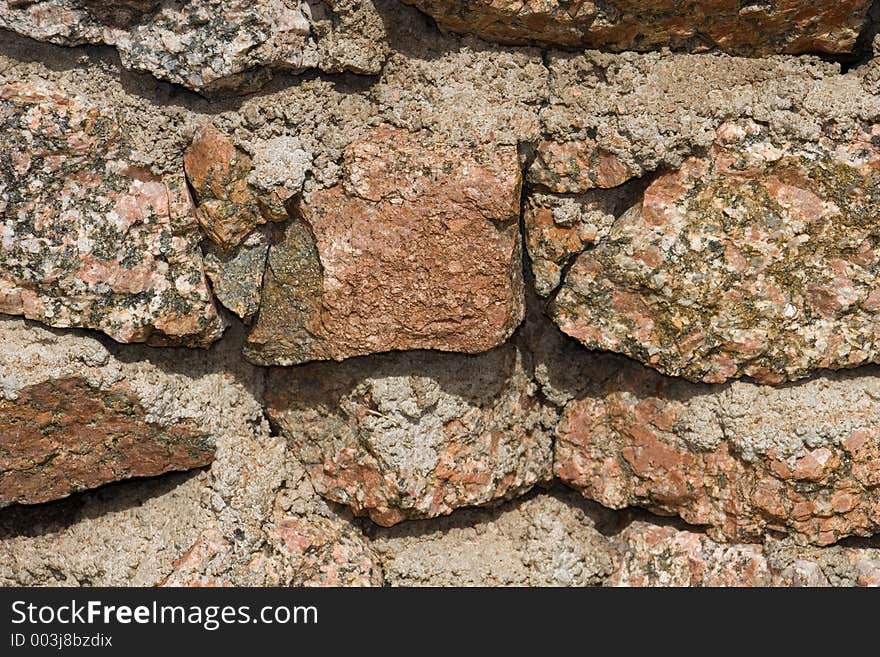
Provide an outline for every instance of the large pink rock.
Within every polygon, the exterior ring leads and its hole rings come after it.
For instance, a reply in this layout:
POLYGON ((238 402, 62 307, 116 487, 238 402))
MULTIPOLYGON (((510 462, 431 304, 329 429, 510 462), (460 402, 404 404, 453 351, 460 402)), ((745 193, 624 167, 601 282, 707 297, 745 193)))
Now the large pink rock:
POLYGON ((33 504, 60 498, 72 493, 126 478, 153 476, 176 470, 185 470, 207 465, 213 460, 214 448, 209 436, 193 423, 181 423, 164 428, 150 422, 145 411, 135 396, 123 382, 103 391, 89 384, 85 379, 72 376, 37 383, 20 390, 14 400, 0 400, 0 507, 15 503, 33 504))
POLYGON ((661 514, 676 514, 692 525, 705 526, 711 538, 731 541, 756 540, 770 533, 789 534, 802 543, 830 545, 848 536, 869 536, 880 531, 880 433, 876 420, 880 407, 880 381, 875 370, 828 376, 777 389, 739 381, 724 387, 705 387, 660 375, 635 363, 585 356, 583 366, 592 370, 592 381, 566 403, 556 432, 554 474, 589 498, 616 510, 637 505, 661 514))
POLYGON ((4 125, 0 137, 0 312, 37 320, 54 327, 81 327, 101 330, 120 342, 178 343, 193 346, 208 346, 224 331, 205 280, 199 248, 200 234, 183 174, 159 176, 130 163, 131 147, 124 126, 119 124, 112 110, 83 97, 69 95, 49 84, 20 82, 0 87, 0 104, 4 125))
POLYGON ((288 365, 315 360, 339 360, 359 355, 396 350, 430 349, 472 353, 483 352, 507 340, 520 322, 524 314, 521 253, 518 226, 521 178, 516 150, 513 146, 455 147, 426 132, 415 133, 384 126, 349 146, 345 154, 343 184, 316 192, 304 200, 295 216, 278 235, 269 253, 260 313, 244 353, 255 363, 288 365))
POLYGON ((201 467, 213 463, 218 430, 212 426, 218 406, 197 398, 204 382, 170 374, 151 363, 127 364, 116 358, 96 339, 77 332, 56 333, 18 318, 0 318, 0 443, 0 508, 13 504, 34 504, 59 499, 77 492, 135 477, 146 477, 201 467))
POLYGON ((709 154, 690 158, 677 170, 660 176, 648 188, 641 203, 619 218, 599 245, 577 257, 549 311, 562 330, 590 348, 617 351, 668 374, 713 384, 745 376, 770 384, 800 379, 822 369, 846 368, 880 360, 880 293, 876 273, 880 257, 877 234, 880 229, 880 125, 844 139, 830 128, 815 142, 785 141, 772 137, 768 129, 746 119, 721 125, 709 154))

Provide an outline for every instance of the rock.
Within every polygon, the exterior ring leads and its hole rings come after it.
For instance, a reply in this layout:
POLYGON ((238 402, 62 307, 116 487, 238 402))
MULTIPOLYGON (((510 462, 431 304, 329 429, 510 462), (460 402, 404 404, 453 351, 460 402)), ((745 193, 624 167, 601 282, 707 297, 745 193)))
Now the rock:
POLYGON ((839 369, 877 361, 880 356, 880 293, 876 286, 876 269, 880 260, 880 217, 876 210, 880 196, 880 124, 850 141, 827 133, 813 143, 773 139, 766 128, 748 120, 723 124, 707 157, 691 157, 676 171, 659 176, 646 190, 643 202, 621 217, 600 245, 577 258, 549 311, 562 330, 588 347, 621 352, 669 375, 715 384, 747 375, 762 383, 776 384, 799 379, 824 368, 839 369))
POLYGON ((508 503, 497 509, 462 509, 449 517, 372 531, 372 543, 383 562, 386 584, 393 586, 593 586, 601 584, 612 568, 610 543, 600 532, 608 521, 606 512, 577 498, 572 492, 555 491, 508 503))
POLYGON ((259 309, 261 297, 261 289, 269 245, 265 233, 256 230, 245 241, 230 253, 210 244, 206 247, 204 256, 206 273, 213 287, 214 294, 220 303, 240 317, 246 319, 254 316, 259 309))
MULTIPOLYGON (((80 374, 96 391, 96 399, 107 398, 113 386, 128 385, 146 413, 146 429, 195 426, 216 449, 210 469, 118 483, 45 504, 0 509, 0 585, 147 586, 157 585, 258 586, 382 584, 381 568, 369 544, 347 515, 335 513, 315 493, 304 470, 289 451, 283 438, 271 435, 259 402, 265 383, 264 371, 247 365, 240 356, 245 331, 237 324, 209 352, 103 344, 93 336, 71 332, 59 334, 16 319, 0 319, 0 338, 7 349, 0 356, 0 404, 8 404, 21 391, 40 382, 80 374)), ((0 471, 4 470, 6 442, 0 440, 0 471)), ((100 418, 108 429, 121 424, 100 418)))
POLYGON ((702 0, 686 3, 669 0, 612 0, 605 2, 508 2, 501 0, 406 0, 434 18, 442 28, 505 43, 540 43, 582 48, 646 51, 665 47, 700 52, 712 49, 756 56, 778 53, 846 53, 851 51, 866 19, 871 0, 844 0, 840 2, 820 4, 807 0, 781 0, 777 2, 741 2, 737 0, 702 0))
POLYGON ((231 545, 227 542, 219 531, 214 528, 201 532, 196 540, 188 550, 174 560, 171 572, 157 584, 161 587, 202 587, 209 588, 234 586, 229 580, 221 577, 204 575, 200 572, 206 562, 231 550, 231 545))
POLYGON ((4 126, 0 138, 0 256, 0 312, 34 319, 54 327, 83 327, 101 330, 120 342, 178 343, 193 346, 207 346, 221 335, 223 327, 214 307, 202 270, 198 228, 182 174, 158 176, 129 162, 133 154, 123 125, 117 122, 112 110, 95 104, 84 97, 67 95, 47 82, 16 82, 0 86, 0 116, 4 126))
MULTIPOLYGON (((361 533, 344 521, 314 515, 303 518, 299 517, 278 518, 269 534, 269 542, 275 549, 271 552, 254 555, 247 565, 246 581, 251 585, 268 586, 379 586, 383 584, 382 572, 375 555, 361 533)), ((195 543, 174 562, 172 572, 160 582, 159 586, 218 587, 235 585, 224 571, 228 566, 228 553, 235 548, 216 529, 210 529, 201 533, 195 543)), ((241 574, 237 578, 233 572, 234 580, 241 581, 241 574)))
POLYGON ((327 499, 350 506, 356 515, 367 515, 379 525, 389 526, 408 518, 424 518, 448 514, 455 508, 509 499, 548 479, 551 467, 550 429, 556 413, 542 404, 524 367, 523 356, 511 343, 476 357, 423 353, 388 354, 357 359, 340 364, 315 363, 286 370, 271 370, 266 403, 268 415, 290 442, 292 451, 304 464, 317 491, 327 499))
POLYGON ((231 138, 211 126, 205 126, 198 132, 183 158, 187 178, 194 191, 198 205, 196 216, 206 235, 216 244, 225 249, 232 249, 259 224, 265 222, 260 209, 259 201, 249 185, 248 180, 252 170, 251 158, 233 144, 231 138))
POLYGON ((386 54, 383 22, 370 0, 333 0, 313 14, 312 3, 293 0, 259 0, 252 2, 237 0, 193 0, 182 5, 151 0, 128 0, 110 5, 92 0, 37 0, 25 2, 5 0, 0 3, 0 26, 38 40, 64 45, 103 44, 115 46, 125 67, 151 73, 158 78, 204 93, 214 93, 229 89, 249 90, 265 82, 275 70, 300 72, 313 67, 332 73, 347 70, 362 73, 378 73, 386 54))
POLYGON ((554 458, 555 475, 591 499, 616 510, 635 505, 663 514, 677 514, 690 524, 706 526, 709 536, 717 540, 755 541, 770 532, 788 534, 800 542, 827 546, 851 535, 868 536, 880 530, 880 435, 875 422, 880 396, 880 377, 875 369, 835 374, 775 389, 744 382, 708 387, 665 377, 631 362, 614 358, 560 353, 558 366, 540 368, 545 394, 564 399, 563 392, 570 394, 557 429, 554 458), (555 377, 548 373, 564 365, 571 371, 555 377), (573 387, 563 380, 582 381, 573 387))
POLYGON ((68 376, 44 381, 20 389, 12 400, 0 399, 0 507, 15 503, 33 504, 67 496, 71 493, 123 479, 156 475, 175 470, 185 470, 207 465, 212 461, 214 452, 209 436, 192 423, 184 422, 168 427, 149 422, 144 409, 124 381, 103 390, 93 386, 82 376, 68 376))
POLYGON ((591 140, 566 142, 542 141, 535 148, 535 157, 528 171, 527 181, 540 189, 552 192, 576 194, 586 192, 592 189, 607 189, 617 187, 638 175, 639 171, 633 171, 615 155, 600 148, 591 140))
POLYGON ((4 586, 153 586, 168 573, 175 558, 196 539, 200 530, 210 519, 198 503, 207 472, 179 473, 109 485, 58 501, 31 506, 12 506, 0 510, 0 582, 4 586))
POLYGON ((257 429, 219 442, 217 457, 204 493, 204 502, 209 508, 209 518, 192 544, 183 548, 160 583, 164 586, 377 586, 383 583, 381 566, 362 533, 350 522, 350 518, 332 511, 317 495, 297 457, 286 445, 283 438, 269 435, 268 425, 261 418, 257 429))
POLYGON ((207 236, 221 248, 228 251, 237 246, 261 223, 286 221, 289 217, 287 206, 289 200, 301 191, 311 160, 309 154, 300 148, 299 141, 290 137, 279 137, 260 143, 256 148, 255 160, 234 144, 232 138, 208 124, 199 130, 185 154, 184 162, 187 178, 195 193, 198 204, 196 215, 207 236))
POLYGON ((671 525, 659 525, 647 519, 632 522, 613 538, 614 571, 604 584, 608 586, 743 587, 858 586, 867 587, 880 585, 880 551, 875 547, 829 547, 821 548, 797 546, 790 541, 767 540, 764 544, 725 544, 716 542, 695 528, 681 528, 671 525))
POLYGON ((608 235, 622 204, 632 203, 629 190, 597 190, 576 196, 547 194, 535 192, 529 195, 524 213, 524 221, 526 250, 529 256, 536 289, 539 295, 548 296, 559 286, 564 269, 585 249, 598 243, 608 235))
POLYGON ((822 548, 796 546, 789 541, 767 540, 765 547, 768 562, 774 574, 773 581, 775 586, 843 587, 880 587, 880 552, 876 539, 865 541, 860 541, 861 545, 846 547, 838 546, 822 548))
POLYGON ((762 546, 749 544, 733 545, 720 544, 701 533, 636 520, 614 537, 614 573, 605 581, 606 586, 653 587, 661 586, 682 587, 765 587, 771 585, 773 578, 762 546))
POLYGON ((384 126, 346 149, 343 184, 316 192, 306 199, 270 248, 260 314, 248 340, 245 356, 258 365, 289 365, 315 360, 338 360, 377 352, 424 349, 473 353, 486 351, 508 339, 523 317, 523 288, 518 223, 521 177, 515 148, 506 146, 466 149, 452 147, 426 133, 415 133, 384 126))
MULTIPOLYGON (((270 537, 279 544, 278 551, 296 566, 287 570, 292 570, 293 575, 285 575, 283 567, 271 572, 271 582, 287 582, 295 586, 381 586, 384 582, 381 566, 375 553, 361 532, 345 521, 317 516, 303 518, 289 517, 278 520, 270 537)), ((262 563, 256 562, 253 567, 266 568, 262 563)))
POLYGON ((0 508, 14 503, 31 504, 60 498, 82 490, 133 477, 148 477, 171 471, 192 469, 212 463, 217 435, 217 422, 208 417, 217 411, 216 402, 209 404, 197 399, 202 382, 169 375, 149 363, 139 366, 118 360, 95 339, 72 334, 56 334, 32 324, 8 318, 0 321, 0 336, 5 347, 0 355, 0 508))

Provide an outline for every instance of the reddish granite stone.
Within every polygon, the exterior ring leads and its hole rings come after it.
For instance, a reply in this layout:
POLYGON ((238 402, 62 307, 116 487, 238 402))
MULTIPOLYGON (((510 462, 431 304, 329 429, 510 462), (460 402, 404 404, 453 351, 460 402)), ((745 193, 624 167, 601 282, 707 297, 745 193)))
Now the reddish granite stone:
POLYGON ((488 350, 508 339, 523 317, 523 288, 518 224, 521 176, 515 147, 501 146, 468 149, 449 146, 427 132, 413 133, 383 125, 367 137, 350 145, 345 155, 343 184, 307 197, 269 252, 261 310, 244 352, 254 363, 287 365, 316 360, 339 360, 359 355, 396 350, 429 349, 474 353, 488 350))

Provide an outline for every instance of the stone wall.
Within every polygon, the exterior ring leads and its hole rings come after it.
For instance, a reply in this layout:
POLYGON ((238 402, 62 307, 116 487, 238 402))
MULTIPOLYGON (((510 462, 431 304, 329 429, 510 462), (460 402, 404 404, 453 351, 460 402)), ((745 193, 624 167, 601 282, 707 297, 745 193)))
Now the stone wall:
POLYGON ((863 0, 520 2, 445 0, 219 0, 165 1, 0 0, 0 585, 880 585, 880 472, 880 38, 880 3, 863 0))

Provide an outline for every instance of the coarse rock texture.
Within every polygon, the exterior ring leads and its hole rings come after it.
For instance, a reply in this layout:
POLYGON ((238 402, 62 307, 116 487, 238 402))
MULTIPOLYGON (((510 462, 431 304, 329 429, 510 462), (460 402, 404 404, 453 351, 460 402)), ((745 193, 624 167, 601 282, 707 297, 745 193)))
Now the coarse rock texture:
POLYGON ((525 245, 530 261, 536 292, 545 298, 560 286, 564 270, 572 263, 574 257, 608 237, 617 216, 633 202, 633 190, 629 185, 612 190, 597 190, 577 195, 562 195, 533 192, 528 196, 523 219, 525 245))
POLYGON ((599 148, 593 140, 588 138, 583 140, 567 142, 551 141, 542 141, 536 146, 534 159, 529 168, 527 179, 535 187, 549 192, 575 194, 587 192, 593 189, 608 189, 620 186, 635 176, 636 172, 631 170, 615 155, 599 148))
POLYGON ((248 178, 252 170, 251 158, 235 146, 230 138, 211 126, 206 126, 196 134, 184 157, 184 163, 187 179, 194 191, 198 205, 196 213, 200 226, 208 238, 225 250, 235 247, 260 223, 264 222, 258 199, 248 185, 248 178))
POLYGON ((323 5, 295 0, 192 0, 184 3, 155 0, 125 0, 109 4, 94 0, 1 0, 0 5, 0 26, 31 38, 63 45, 100 44, 114 45, 118 51, 124 67, 149 72, 158 78, 208 94, 236 88, 248 90, 266 81, 275 69, 298 72, 314 67, 329 72, 348 70, 364 73, 378 73, 387 51, 383 45, 384 21, 371 0, 330 0, 323 5))
POLYGON ((635 520, 612 539, 614 562, 613 573, 605 583, 609 586, 643 587, 647 586, 702 587, 763 587, 771 585, 772 577, 762 546, 754 544, 727 545, 715 541, 699 532, 635 520))
POLYGON ((0 400, 0 507, 15 503, 33 504, 60 498, 77 491, 132 477, 154 476, 172 470, 184 470, 209 464, 213 457, 213 448, 205 434, 189 421, 164 428, 148 422, 143 408, 123 381, 104 391, 93 387, 81 376, 70 376, 48 380, 21 388, 11 400, 0 400))
POLYGON ((521 178, 516 149, 509 147, 464 150, 453 148, 432 135, 382 126, 346 149, 343 184, 315 193, 301 203, 279 240, 270 247, 261 309, 244 354, 254 363, 264 365, 289 365, 316 360, 337 360, 378 352, 421 349, 476 353, 488 350, 508 339, 523 317, 523 282, 518 224, 521 178))
POLYGON ((540 43, 621 51, 625 50, 646 51, 665 47, 702 52, 715 48, 728 52, 759 56, 773 53, 848 52, 853 48, 868 14, 871 0, 843 0, 825 3, 808 0, 778 0, 774 2, 744 2, 740 0, 696 0, 688 2, 673 0, 607 0, 603 2, 542 0, 404 0, 431 15, 442 28, 507 43, 540 43))
POLYGON ((579 499, 570 491, 555 491, 530 496, 495 509, 461 510, 447 518, 409 523, 389 529, 374 529, 369 532, 374 548, 383 561, 386 585, 397 586, 594 586, 602 583, 612 570, 611 546, 601 531, 614 520, 608 511, 579 499))
MULTIPOLYGON (((680 167, 687 158, 709 149, 715 141, 717 128, 729 120, 751 119, 767 127, 773 140, 810 143, 819 141, 825 130, 836 129, 838 141, 856 140, 867 124, 879 122, 880 114, 876 61, 841 74, 840 65, 809 57, 738 58, 719 54, 693 55, 624 53, 619 55, 589 51, 582 54, 550 51, 547 55, 549 98, 540 115, 544 134, 542 149, 552 152, 582 142, 590 146, 588 150, 611 155, 630 176, 680 167)), ((577 163, 563 157, 555 161, 555 176, 563 176, 564 185, 577 189, 594 188, 595 168, 579 169, 577 163)))
POLYGON ((716 542, 692 528, 681 528, 644 519, 636 519, 611 539, 614 566, 611 576, 603 582, 606 586, 743 587, 800 587, 843 586, 880 587, 880 553, 875 546, 855 547, 810 548, 799 547, 787 541, 769 540, 762 544, 725 544, 716 542))
POLYGON ((285 370, 272 369, 268 382, 267 412, 291 444, 292 451, 308 470, 315 488, 326 498, 347 505, 358 515, 368 515, 375 522, 387 527, 408 518, 424 518, 448 514, 456 508, 511 498, 548 479, 552 468, 551 429, 556 419, 556 410, 543 404, 528 374, 526 356, 512 343, 479 356, 446 355, 424 352, 371 356, 336 364, 316 363, 285 370))
POLYGON ((196 213, 200 225, 208 238, 225 250, 233 249, 258 225, 267 221, 282 222, 289 218, 286 205, 293 196, 301 191, 310 162, 310 155, 300 148, 298 140, 292 137, 278 137, 252 146, 256 161, 234 143, 230 137, 210 125, 205 125, 198 131, 184 156, 184 165, 188 181, 194 190, 198 205, 196 213))
POLYGON ((163 477, 112 485, 63 500, 34 507, 15 506, 0 510, 0 586, 152 586, 170 572, 172 562, 195 541, 201 526, 210 521, 210 510, 199 506, 200 487, 207 473, 167 475, 163 477))
POLYGON ((875 538, 844 546, 835 546, 826 548, 802 547, 794 545, 789 541, 769 540, 765 542, 765 552, 769 566, 774 575, 773 584, 777 586, 821 587, 880 587, 880 545, 875 538))
POLYGON ((641 203, 615 222, 603 243, 578 258, 549 310, 563 331, 592 348, 621 352, 670 375, 716 384, 745 375, 771 385, 801 378, 823 368, 839 369, 877 360, 880 355, 880 289, 875 285, 880 254, 880 148, 880 125, 869 126, 856 140, 839 140, 829 133, 805 146, 770 138, 767 129, 749 120, 723 124, 708 155, 689 159, 677 171, 659 176, 646 191, 641 203))
POLYGON ((260 306, 262 285, 269 245, 266 233, 254 230, 238 247, 228 252, 212 244, 203 246, 204 254, 205 272, 212 285, 212 290, 216 298, 223 306, 242 318, 250 318, 256 314, 260 306))
POLYGON ((78 370, 100 387, 125 379, 156 423, 171 424, 190 419, 209 432, 217 446, 212 468, 190 476, 178 475, 111 486, 38 507, 13 506, 0 510, 0 583, 7 585, 130 585, 180 584, 195 585, 328 585, 379 584, 383 580, 378 561, 358 529, 318 498, 303 471, 280 438, 271 436, 258 401, 264 390, 264 373, 240 360, 243 331, 239 326, 209 352, 135 347, 122 348, 82 334, 55 333, 15 320, 3 320, 20 360, 9 376, 2 368, 4 396, 44 375, 34 364, 51 357, 45 368, 78 370))
POLYGON ((773 389, 744 381, 709 387, 665 377, 631 361, 579 351, 573 346, 564 346, 536 367, 544 395, 565 406, 555 434, 554 467, 557 477, 607 507, 621 509, 634 504, 662 514, 677 514, 691 524, 706 526, 709 536, 717 540, 754 541, 771 532, 788 534, 800 542, 827 546, 849 535, 868 536, 880 529, 880 435, 876 427, 880 379, 875 368, 835 374, 773 389))
POLYGON ((880 444, 875 336, 880 115, 879 3, 857 0, 835 3, 670 2, 514 3, 418 0, 438 21, 399 0, 123 0, 0 0, 0 454, 0 585, 800 585, 867 586, 880 584, 880 444))
POLYGON ((222 415, 229 396, 216 396, 205 404, 206 381, 171 377, 149 364, 130 364, 120 360, 94 338, 54 332, 23 320, 0 317, 0 438, 0 507, 15 503, 31 504, 64 497, 72 493, 122 479, 155 475, 174 470, 185 470, 209 464, 213 458, 214 446, 224 428, 222 415))
POLYGON ((610 226, 627 210, 641 203, 644 190, 660 175, 671 176, 688 161, 708 157, 708 150, 717 149, 718 131, 725 123, 753 121, 761 126, 766 142, 811 156, 818 150, 859 143, 880 117, 880 99, 875 62, 841 75, 838 66, 810 58, 745 59, 720 55, 625 54, 613 55, 591 51, 581 54, 550 51, 545 59, 549 70, 548 100, 540 115, 544 136, 530 144, 526 166, 528 197, 525 204, 526 242, 539 294, 551 297, 576 256, 605 241, 614 249, 610 226))
POLYGON ((224 328, 215 310, 203 273, 191 200, 181 174, 160 176, 128 160, 132 146, 113 110, 81 95, 69 95, 49 82, 10 82, 0 86, 0 115, 4 124, 0 142, 0 207, 3 211, 0 233, 0 255, 5 263, 0 274, 0 312, 23 316, 57 327, 75 326, 100 329, 120 342, 180 343, 203 347, 218 338, 224 328))

